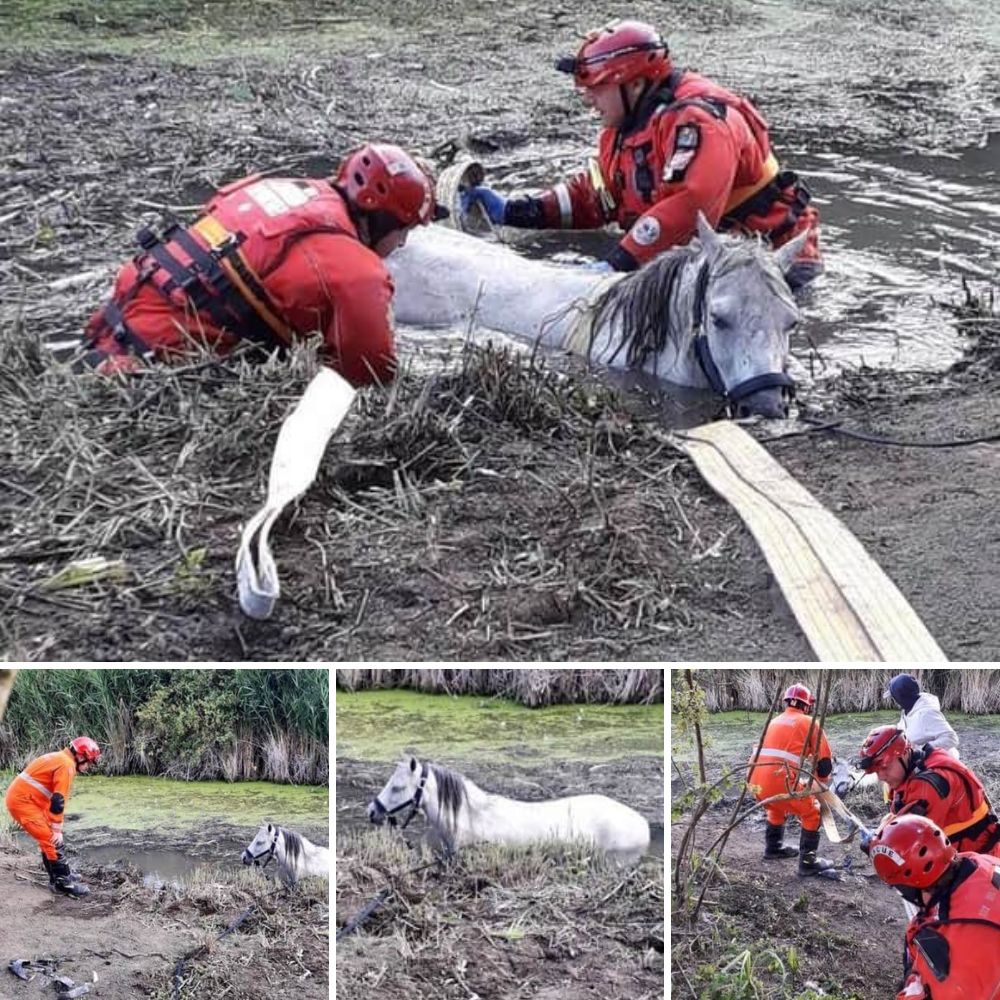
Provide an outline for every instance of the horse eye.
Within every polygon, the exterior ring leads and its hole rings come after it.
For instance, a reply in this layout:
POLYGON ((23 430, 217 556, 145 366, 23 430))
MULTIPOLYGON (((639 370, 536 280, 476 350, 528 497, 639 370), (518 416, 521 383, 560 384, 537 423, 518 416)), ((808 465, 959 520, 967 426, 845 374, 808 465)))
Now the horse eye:
POLYGON ((725 330, 729 328, 730 324, 728 319, 724 315, 717 313, 711 313, 711 319, 712 325, 719 330, 725 330))
POLYGON ((404 786, 400 785, 393 785, 390 790, 393 792, 401 792, 404 790, 404 786))

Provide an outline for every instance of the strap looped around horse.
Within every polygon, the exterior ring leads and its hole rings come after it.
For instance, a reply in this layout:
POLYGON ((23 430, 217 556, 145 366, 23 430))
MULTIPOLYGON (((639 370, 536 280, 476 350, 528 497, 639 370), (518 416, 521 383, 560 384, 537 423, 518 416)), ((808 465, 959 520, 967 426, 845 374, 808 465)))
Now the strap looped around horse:
MULTIPOLYGON (((268 863, 273 859, 275 855, 277 842, 281 829, 279 826, 275 826, 275 831, 271 843, 268 848, 256 855, 250 854, 251 859, 256 863, 261 857, 268 856, 260 867, 266 868, 268 863)), ((248 848, 247 853, 250 853, 248 848)))

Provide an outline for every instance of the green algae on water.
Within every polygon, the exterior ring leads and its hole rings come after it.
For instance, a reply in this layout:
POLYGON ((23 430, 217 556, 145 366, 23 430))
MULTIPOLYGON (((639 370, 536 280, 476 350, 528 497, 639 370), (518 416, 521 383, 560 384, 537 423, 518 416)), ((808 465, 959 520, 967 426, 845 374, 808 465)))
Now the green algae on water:
POLYGON ((532 758, 602 761, 630 756, 663 754, 664 704, 615 706, 595 704, 578 704, 531 708, 501 699, 421 693, 400 689, 336 692, 337 757, 376 761, 393 761, 409 749, 430 757, 523 761, 532 758))

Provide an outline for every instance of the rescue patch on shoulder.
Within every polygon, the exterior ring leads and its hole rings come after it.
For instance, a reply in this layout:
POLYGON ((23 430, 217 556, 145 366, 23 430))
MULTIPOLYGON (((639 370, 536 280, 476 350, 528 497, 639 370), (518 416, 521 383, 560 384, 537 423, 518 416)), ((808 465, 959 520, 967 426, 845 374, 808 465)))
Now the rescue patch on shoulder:
POLYGON ((690 150, 697 149, 700 141, 700 134, 698 125, 694 124, 681 125, 677 130, 675 145, 675 150, 690 150))
POLYGON ((641 246, 650 246, 656 243, 660 235, 660 225, 657 219, 651 216, 647 216, 640 219, 631 230, 630 234, 636 243, 641 246))
POLYGON ((664 166, 663 177, 664 182, 670 183, 682 180, 688 166, 695 156, 700 143, 700 132, 698 124, 686 124, 681 126, 676 130, 674 149, 671 157, 664 166))

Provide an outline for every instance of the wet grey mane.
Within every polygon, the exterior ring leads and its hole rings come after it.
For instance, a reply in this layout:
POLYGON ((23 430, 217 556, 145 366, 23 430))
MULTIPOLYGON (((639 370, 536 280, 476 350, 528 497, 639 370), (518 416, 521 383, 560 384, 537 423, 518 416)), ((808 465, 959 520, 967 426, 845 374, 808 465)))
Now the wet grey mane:
POLYGON ((304 844, 301 836, 295 832, 287 829, 279 827, 279 831, 283 832, 284 836, 285 864, 289 867, 293 869, 297 868, 299 859, 304 856, 304 844))
MULTIPOLYGON (((623 339, 609 359, 615 358, 624 346, 627 350, 626 360, 629 367, 641 368, 651 355, 659 355, 670 341, 680 350, 683 346, 683 340, 691 335, 694 304, 685 292, 685 274, 691 269, 688 288, 694 288, 696 270, 706 261, 706 254, 699 241, 667 251, 637 271, 613 285, 595 305, 591 337, 605 323, 619 322, 623 339)), ((760 242, 748 239, 724 239, 721 252, 711 269, 711 280, 715 281, 740 267, 758 265, 770 289, 788 298, 788 289, 776 268, 767 266, 764 247, 760 242)))
POLYGON ((456 829, 458 816, 464 804, 468 804, 468 791, 465 779, 462 775, 441 765, 431 764, 429 766, 436 779, 438 795, 438 804, 441 821, 452 831, 456 829))

